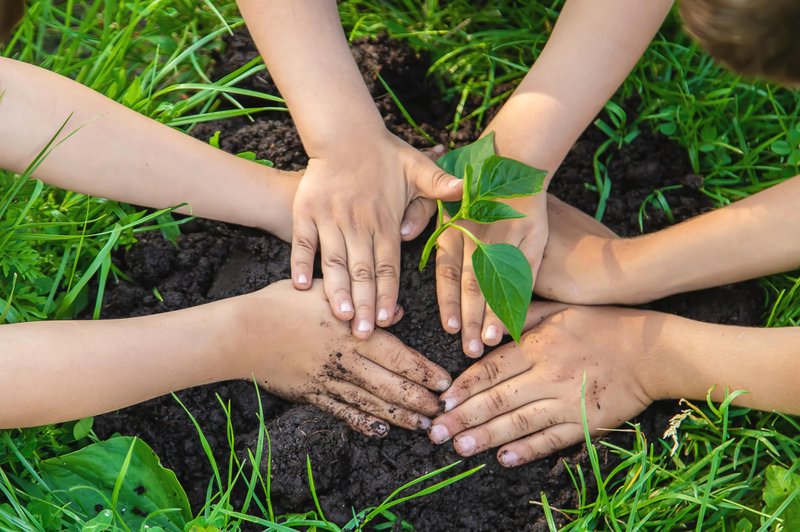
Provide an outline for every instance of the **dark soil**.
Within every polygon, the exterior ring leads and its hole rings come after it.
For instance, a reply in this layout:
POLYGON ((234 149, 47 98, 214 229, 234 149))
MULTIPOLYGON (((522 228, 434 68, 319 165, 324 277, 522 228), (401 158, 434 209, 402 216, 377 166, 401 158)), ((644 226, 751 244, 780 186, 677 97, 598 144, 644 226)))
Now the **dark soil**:
MULTIPOLYGON (((384 440, 369 439, 347 429, 342 423, 310 407, 293 405, 262 392, 273 448, 272 497, 278 513, 312 509, 305 471, 305 454, 311 455, 317 490, 327 517, 343 524, 352 516, 352 510, 375 504, 401 484, 459 459, 450 445, 434 446, 424 434, 394 428, 384 440)), ((118 257, 119 266, 133 278, 109 287, 104 312, 105 317, 136 316, 174 310, 252 291, 289 276, 289 245, 257 231, 198 219, 185 225, 176 249, 155 233, 143 235, 140 242, 118 257), (163 302, 153 295, 157 287, 163 302)), ((544 491, 554 507, 575 507, 576 494, 565 467, 583 467, 585 478, 590 479, 586 449, 580 445, 517 470, 499 468, 492 452, 467 459, 456 471, 484 463, 488 466, 476 475, 438 493, 397 507, 395 512, 421 530, 491 530, 546 529, 541 510, 535 503, 544 491)), ((639 233, 637 215, 642 200, 655 189, 679 183, 683 187, 665 194, 678 221, 709 209, 711 204, 697 189, 703 178, 692 175, 684 150, 661 137, 646 132, 614 155, 610 169, 613 185, 603 221, 623 235, 639 233)), ((418 148, 429 144, 407 125, 374 74, 380 71, 419 123, 437 140, 449 141, 443 130, 452 112, 423 81, 427 64, 403 44, 383 39, 357 43, 353 52, 389 128, 418 148)), ((102 438, 117 432, 138 435, 152 445, 166 466, 173 469, 187 489, 194 508, 202 507, 211 472, 189 417, 171 397, 165 397, 95 419, 95 429, 102 438)), ((471 362, 461 353, 459 339, 442 331, 437 314, 433 268, 421 273, 416 268, 422 240, 404 247, 400 298, 407 315, 391 332, 456 375, 471 362)), ((253 383, 232 382, 187 390, 177 394, 199 422, 219 460, 228 456, 224 414, 216 397, 231 404, 238 453, 255 444, 257 398, 253 383)), ((222 131, 221 146, 231 152, 252 151, 286 169, 302 168, 307 160, 288 114, 273 113, 249 122, 240 119, 198 127, 192 133, 205 140, 216 130, 222 131)), ((710 322, 758 325, 762 312, 762 293, 756 284, 748 283, 674 297, 654 304, 655 308, 710 322)), ((552 193, 594 215, 598 195, 585 186, 594 183, 592 155, 605 136, 592 128, 581 137, 553 180, 552 193)), ((232 37, 215 73, 218 77, 246 62, 256 52, 245 34, 232 37)), ((638 418, 651 442, 659 436, 678 405, 664 402, 651 408, 638 418)), ((664 212, 650 208, 644 230, 654 230, 669 224, 664 212)), ((254 88, 275 92, 266 72, 249 81, 254 88)), ((602 465, 613 468, 616 459, 600 446, 602 465)), ((630 446, 630 436, 614 435, 613 441, 630 446)), ((459 143, 473 135, 460 133, 459 143)))

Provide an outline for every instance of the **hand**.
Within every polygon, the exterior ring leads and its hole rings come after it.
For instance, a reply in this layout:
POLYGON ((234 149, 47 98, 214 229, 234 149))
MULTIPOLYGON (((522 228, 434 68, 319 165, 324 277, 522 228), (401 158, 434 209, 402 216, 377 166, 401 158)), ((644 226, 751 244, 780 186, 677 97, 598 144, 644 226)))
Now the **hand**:
POLYGON ((547 201, 547 211, 549 234, 543 260, 533 290, 542 297, 567 303, 584 304, 638 304, 654 299, 644 283, 644 276, 637 273, 635 246, 639 240, 619 238, 614 232, 592 217, 548 194, 547 201))
POLYGON ((462 182, 439 169, 428 157, 384 130, 383 133, 367 135, 363 142, 351 147, 340 146, 338 152, 312 157, 296 194, 293 211, 294 219, 291 264, 294 287, 307 290, 311 285, 314 257, 319 244, 321 253, 325 292, 335 318, 351 322, 353 334, 362 339, 368 338, 377 324, 383 328, 391 323, 399 288, 401 222, 408 205, 420 198, 459 199, 462 193, 462 182))
MULTIPOLYGON (((285 280, 253 294, 231 299, 250 302, 240 310, 240 331, 235 337, 243 344, 238 351, 243 354, 242 376, 255 375, 259 384, 271 392, 288 400, 312 404, 344 421, 354 429, 366 435, 382 437, 389 433, 387 422, 409 429, 428 429, 431 417, 440 412, 438 398, 428 390, 439 392, 447 389, 451 381, 447 372, 384 331, 377 331, 369 340, 359 340, 351 335, 348 326, 336 320, 329 310, 323 294, 321 282, 317 282, 306 292, 296 292, 285 280)), ((393 324, 401 318, 402 312, 398 306, 388 323, 393 324)))
MULTIPOLYGON (((473 270, 471 257, 476 245, 459 231, 451 229, 439 236, 436 257, 436 283, 442 326, 448 333, 462 332, 462 347, 467 356, 481 357, 485 345, 496 345, 501 341, 504 328, 503 324, 485 302, 473 270)), ((532 197, 506 200, 511 206, 526 214, 525 218, 497 222, 485 225, 470 223, 462 224, 482 241, 488 243, 509 243, 515 245, 525 254, 531 266, 535 283, 547 239, 548 229, 546 194, 539 194, 532 197)))
POLYGON ((582 441, 584 437, 581 409, 581 391, 584 374, 587 422, 592 435, 616 427, 642 411, 659 395, 652 376, 659 374, 653 361, 659 351, 663 324, 674 316, 647 311, 606 307, 571 307, 555 303, 540 303, 530 308, 529 322, 542 322, 524 336, 520 344, 509 344, 497 349, 466 370, 441 397, 447 412, 433 421, 430 437, 434 443, 442 443, 454 436, 455 451, 466 456, 503 445, 496 454, 500 464, 510 467, 521 465, 582 441))

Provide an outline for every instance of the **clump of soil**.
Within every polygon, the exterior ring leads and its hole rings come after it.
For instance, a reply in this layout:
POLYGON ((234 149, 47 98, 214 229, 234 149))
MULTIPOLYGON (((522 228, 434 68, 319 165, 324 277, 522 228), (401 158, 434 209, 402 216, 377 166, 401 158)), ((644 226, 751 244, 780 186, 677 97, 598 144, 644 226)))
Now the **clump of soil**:
MULTIPOLYGON (((344 424, 310 407, 293 405, 262 392, 273 449, 272 499, 278 513, 313 508, 305 475, 305 455, 311 455, 318 494, 328 517, 342 523, 352 518, 352 510, 375 504, 401 484, 459 459, 450 445, 433 446, 424 433, 393 429, 385 439, 369 439, 347 429, 344 424)), ((199 220, 185 224, 176 249, 155 233, 143 235, 140 242, 118 257, 118 265, 133 278, 108 287, 104 317, 138 316, 182 308, 255 290, 289 276, 289 245, 251 229, 199 220), (152 295, 156 287, 164 300, 152 295)), ((464 460, 455 472, 483 463, 488 466, 476 475, 438 493, 395 508, 397 514, 422 530, 501 530, 546 528, 540 507, 532 503, 544 491, 553 507, 574 507, 578 500, 565 467, 582 467, 592 490, 586 450, 580 445, 516 470, 500 468, 491 452, 464 460)), ((678 183, 684 187, 666 194, 678 221, 711 208, 708 200, 697 191, 698 176, 692 176, 683 149, 663 138, 646 132, 615 155, 609 171, 614 183, 603 220, 622 235, 639 233, 636 215, 641 201, 654 189, 678 183)), ((425 130, 438 140, 448 140, 444 127, 452 113, 424 83, 425 61, 403 44, 383 39, 356 42, 353 52, 389 128, 417 147, 429 145, 403 118, 373 74, 380 72, 425 130)), ((173 469, 187 489, 194 509, 202 506, 211 472, 189 417, 172 398, 166 397, 96 418, 95 429, 102 438, 117 432, 138 435, 153 446, 165 465, 173 469)), ((444 332, 439 325, 433 267, 419 273, 416 267, 424 237, 403 248, 400 298, 407 315, 391 332, 456 375, 471 363, 461 352, 459 339, 444 332)), ((231 406, 239 453, 255 442, 257 398, 253 383, 233 382, 181 391, 178 395, 199 422, 219 460, 228 456, 224 417, 216 396, 231 406)), ((221 146, 229 152, 253 151, 284 169, 299 169, 308 161, 288 114, 272 113, 250 122, 240 119, 199 126, 192 133, 205 141, 217 130, 222 131, 221 146)), ((652 305, 658 309, 716 323, 758 324, 762 311, 760 290, 753 282, 670 298, 652 305)), ((581 137, 553 180, 552 193, 594 215, 598 196, 585 186, 594 183, 591 158, 604 135, 592 128, 581 137)), ((228 72, 252 58, 255 50, 245 33, 235 35, 216 70, 217 74, 228 72)), ((653 407, 638 418, 650 440, 658 437, 677 405, 668 402, 653 407)), ((652 231, 669 223, 663 213, 651 210, 644 229, 652 231)), ((275 88, 266 72, 250 81, 253 87, 269 91, 275 88)), ((608 470, 617 460, 601 446, 601 463, 608 470)), ((629 436, 617 434, 611 438, 621 445, 630 445, 629 436)))

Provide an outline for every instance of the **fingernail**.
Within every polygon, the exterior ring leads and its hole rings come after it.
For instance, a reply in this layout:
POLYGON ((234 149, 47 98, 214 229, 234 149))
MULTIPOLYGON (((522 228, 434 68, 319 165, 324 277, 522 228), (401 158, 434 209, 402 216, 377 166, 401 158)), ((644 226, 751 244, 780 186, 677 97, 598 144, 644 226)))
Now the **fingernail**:
POLYGON ((448 327, 452 330, 457 330, 459 327, 459 320, 453 317, 450 317, 447 322, 448 327))
POLYGON ((309 284, 308 283, 308 279, 306 275, 301 273, 297 277, 297 283, 303 285, 309 284))
POLYGON ((444 412, 448 412, 450 411, 457 406, 456 400, 452 398, 447 398, 443 400, 444 408, 444 412))
POLYGON ((499 460, 502 465, 508 467, 512 467, 517 465, 519 460, 518 456, 515 452, 511 451, 504 451, 499 455, 499 460))
POLYGON ((441 391, 445 391, 450 387, 451 381, 446 379, 443 379, 438 382, 437 386, 437 390, 441 391))
POLYGON ((384 309, 380 309, 377 316, 377 320, 381 322, 388 320, 389 316, 388 310, 384 309))
POLYGON ((432 148, 432 152, 436 154, 439 154, 444 153, 445 149, 445 148, 442 144, 438 144, 432 148))
POLYGON ((411 232, 413 227, 412 223, 406 221, 402 223, 400 231, 402 236, 407 236, 412 233, 411 232))
POLYGON ((432 426, 429 431, 430 438, 434 443, 439 444, 446 442, 450 439, 449 431, 445 426, 437 424, 432 426))
POLYGON ((470 436, 462 436, 455 440, 454 444, 459 454, 466 455, 470 455, 474 453, 476 447, 476 443, 474 438, 470 436))
POLYGON ((371 427, 377 437, 383 437, 387 435, 389 431, 389 426, 382 422, 377 421, 372 423, 371 427))
POLYGON ((490 325, 486 330, 485 334, 486 338, 490 340, 494 340, 497 339, 498 335, 498 331, 496 326, 494 325, 490 325))
POLYGON ((460 184, 461 180, 459 179, 453 179, 448 183, 448 187, 452 189, 453 188, 455 188, 460 184))
POLYGON ((468 347, 469 351, 475 355, 479 355, 482 351, 481 346, 481 342, 473 339, 469 342, 468 347))
POLYGON ((341 301, 339 308, 340 308, 340 312, 344 313, 348 313, 353 311, 353 307, 351 303, 348 301, 343 301, 342 303, 341 301))
POLYGON ((431 423, 432 423, 430 419, 425 417, 419 417, 418 422, 417 424, 419 429, 426 430, 427 430, 431 427, 431 423))
POLYGON ((360 320, 358 324, 357 329, 359 332, 367 332, 371 331, 372 328, 370 324, 367 320, 360 320))

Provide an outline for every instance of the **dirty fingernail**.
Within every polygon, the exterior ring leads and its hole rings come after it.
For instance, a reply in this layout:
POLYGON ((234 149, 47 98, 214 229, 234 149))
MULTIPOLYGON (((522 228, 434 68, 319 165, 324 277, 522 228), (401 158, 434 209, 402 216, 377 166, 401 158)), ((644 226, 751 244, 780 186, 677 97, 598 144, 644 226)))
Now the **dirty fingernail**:
POLYGON ((413 227, 412 223, 406 221, 402 223, 400 231, 402 236, 407 236, 412 233, 411 232, 413 227))
POLYGON ((388 320, 389 316, 388 310, 384 309, 380 309, 377 316, 377 320, 382 322, 388 320))
POLYGON ((371 331, 372 328, 370 324, 367 320, 360 320, 358 323, 357 330, 360 332, 367 332, 371 331))
POLYGON ((376 421, 371 424, 371 428, 377 437, 383 437, 387 435, 389 431, 388 425, 380 421, 376 421))
POLYGON ((489 340, 496 340, 498 336, 498 331, 496 326, 494 325, 490 325, 487 329, 485 333, 486 338, 489 340))
POLYGON ((419 417, 417 424, 419 429, 424 430, 428 430, 431 426, 432 421, 429 418, 425 417, 419 417))
POLYGON ((459 320, 453 317, 450 317, 447 322, 448 327, 453 330, 457 330, 459 327, 459 320))
POLYGON ((450 411, 457 406, 456 400, 452 398, 447 398, 443 400, 444 412, 448 412, 450 411))
POLYGON ((450 387, 451 381, 447 379, 442 379, 438 381, 437 386, 437 390, 441 391, 445 391, 450 387))
POLYGON ((432 426, 429 431, 430 438, 434 443, 439 444, 443 443, 450 439, 449 431, 445 426, 437 424, 432 426))
POLYGON ((474 453, 476 447, 476 443, 474 438, 470 436, 464 436, 457 439, 454 444, 459 454, 466 455, 470 455, 474 453))
POLYGON ((473 339, 469 342, 468 347, 469 351, 475 355, 479 355, 481 352, 481 342, 473 339))
POLYGON ((308 283, 308 279, 306 275, 302 273, 297 276, 297 283, 303 285, 309 284, 308 283))
POLYGON ((341 301, 339 308, 341 313, 348 313, 353 311, 353 307, 351 303, 348 301, 343 301, 342 303, 341 301))
POLYGON ((502 465, 508 467, 512 467, 517 465, 519 460, 518 456, 515 452, 511 451, 504 451, 499 455, 499 460, 502 465))

